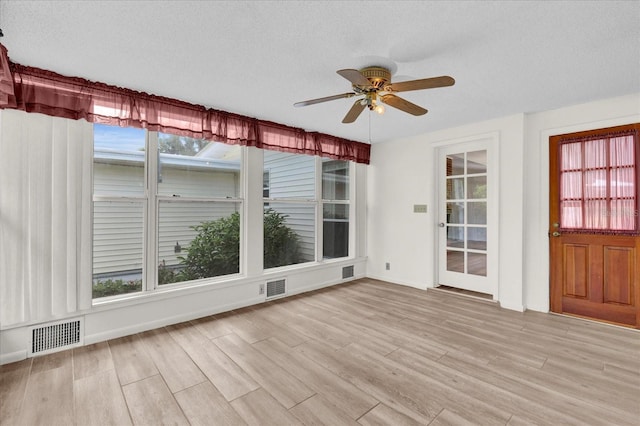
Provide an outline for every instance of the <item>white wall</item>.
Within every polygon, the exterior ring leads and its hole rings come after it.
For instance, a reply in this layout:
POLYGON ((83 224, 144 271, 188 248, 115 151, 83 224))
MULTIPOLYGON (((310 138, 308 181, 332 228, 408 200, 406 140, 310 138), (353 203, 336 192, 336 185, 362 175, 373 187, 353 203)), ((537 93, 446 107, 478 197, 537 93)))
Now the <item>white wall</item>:
POLYGON ((549 310, 548 298, 549 276, 547 227, 548 215, 548 140, 550 135, 630 123, 640 121, 640 95, 634 94, 555 110, 529 114, 522 114, 481 122, 372 146, 372 158, 368 176, 368 199, 367 276, 419 288, 433 287, 436 283, 436 228, 438 220, 436 214, 436 146, 491 137, 498 139, 499 151, 499 283, 497 299, 503 307, 516 310, 531 309, 545 312, 549 310), (428 214, 413 214, 413 204, 428 204, 428 214), (390 262, 390 270, 385 270, 385 262, 390 262))
POLYGON ((465 142, 489 138, 497 141, 499 154, 500 202, 498 207, 500 219, 499 244, 498 298, 503 306, 518 310, 523 310, 522 272, 523 198, 522 190, 523 174, 523 129, 524 115, 520 114, 503 118, 469 125, 372 146, 372 158, 368 181, 368 253, 367 274, 372 277, 424 289, 435 286, 437 267, 436 260, 436 228, 438 220, 436 212, 437 182, 436 147, 451 143, 465 142), (428 214, 413 213, 413 204, 428 204, 428 214), (390 262, 390 270, 385 270, 386 262, 390 262), (502 283, 512 283, 508 287, 502 283))

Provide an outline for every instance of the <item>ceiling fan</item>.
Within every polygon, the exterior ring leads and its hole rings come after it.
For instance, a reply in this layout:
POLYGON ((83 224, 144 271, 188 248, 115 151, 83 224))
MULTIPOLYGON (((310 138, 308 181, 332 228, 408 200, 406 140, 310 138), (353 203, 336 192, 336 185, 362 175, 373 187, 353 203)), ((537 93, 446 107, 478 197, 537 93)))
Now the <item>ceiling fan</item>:
POLYGON ((393 83, 391 81, 391 72, 386 68, 378 66, 371 66, 360 70, 350 69, 337 70, 337 73, 352 83, 352 92, 294 103, 295 108, 355 96, 365 96, 356 101, 343 119, 342 123, 353 123, 366 107, 381 114, 384 112, 384 104, 416 116, 424 115, 429 111, 396 95, 393 93, 452 86, 455 82, 454 78, 447 76, 443 76, 393 83))

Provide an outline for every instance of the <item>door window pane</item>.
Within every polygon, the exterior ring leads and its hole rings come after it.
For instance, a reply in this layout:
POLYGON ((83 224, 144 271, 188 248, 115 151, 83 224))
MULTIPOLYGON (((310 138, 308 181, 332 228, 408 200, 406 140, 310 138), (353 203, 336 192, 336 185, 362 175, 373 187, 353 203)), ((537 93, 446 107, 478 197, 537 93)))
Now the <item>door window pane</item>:
POLYGON ((465 167, 464 158, 464 153, 457 154, 452 154, 447 156, 446 161, 446 170, 447 176, 455 176, 464 174, 464 165, 465 167))
POLYGON ((562 145, 561 150, 561 170, 566 172, 567 171, 571 171, 582 170, 582 145, 578 142, 573 143, 566 143, 562 145))
POLYGON ((564 172, 561 177, 561 186, 562 196, 563 200, 572 200, 581 199, 583 191, 582 178, 583 175, 582 172, 564 172))
POLYGON ((601 199, 607 197, 607 183, 606 170, 602 169, 589 171, 584 172, 584 195, 586 199, 601 199))
POLYGON ((487 224, 487 204, 484 200, 483 202, 467 202, 468 214, 467 222, 470 224, 487 224))
POLYGON ((447 223, 458 224, 464 224, 464 202, 448 202, 447 205, 447 223))
POLYGON ((610 208, 607 213, 609 217, 611 229, 620 230, 633 229, 636 218, 638 214, 637 210, 635 208, 634 200, 630 199, 620 200, 621 199, 611 200, 610 208))
POLYGON ((480 176, 470 177, 467 179, 468 183, 467 199, 487 199, 487 180, 486 176, 480 176))
POLYGON ((447 231, 447 247, 464 248, 464 226, 447 226, 446 233, 447 231))
POLYGON ((465 264, 464 259, 465 255, 464 251, 447 250, 447 270, 449 271, 463 273, 465 272, 465 264))
POLYGON ((467 165, 466 174, 472 174, 487 173, 487 150, 482 150, 480 151, 467 152, 467 165))
POLYGON ((447 178, 447 193, 446 195, 448 200, 455 200, 464 198, 464 178, 447 178))
POLYGON ((487 255, 483 253, 479 253, 469 252, 467 255, 468 266, 467 273, 472 275, 487 276, 487 255))
POLYGON ((467 248, 475 250, 487 250, 487 229, 483 227, 467 227, 467 248))

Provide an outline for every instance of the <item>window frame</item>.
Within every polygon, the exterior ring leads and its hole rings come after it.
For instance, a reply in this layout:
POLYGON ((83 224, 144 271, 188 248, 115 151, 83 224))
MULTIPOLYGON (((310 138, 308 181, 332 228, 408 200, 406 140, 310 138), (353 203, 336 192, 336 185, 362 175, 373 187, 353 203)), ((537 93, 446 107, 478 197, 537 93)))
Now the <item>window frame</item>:
POLYGON ((319 212, 320 216, 319 225, 321 238, 322 244, 318 251, 321 261, 326 262, 354 257, 353 256, 354 245, 353 245, 354 235, 351 230, 355 227, 352 219, 355 212, 352 208, 355 195, 352 190, 355 186, 353 177, 354 171, 353 163, 349 161, 320 158, 319 164, 319 177, 320 181, 319 196, 320 201, 319 212), (347 184, 346 199, 336 199, 324 198, 324 193, 322 185, 324 181, 324 175, 323 164, 330 161, 336 161, 345 162, 347 166, 347 171, 346 176, 348 177, 347 184), (347 255, 340 257, 325 257, 324 252, 324 226, 325 222, 340 223, 348 223, 348 230, 347 255), (342 219, 325 219, 324 214, 324 209, 325 205, 346 205, 348 217, 346 220, 342 219))
MULTIPOLYGON (((311 156, 314 169, 313 197, 286 197, 273 197, 273 170, 264 168, 264 155, 268 150, 241 146, 238 172, 234 197, 210 197, 188 196, 174 197, 169 190, 161 194, 157 177, 161 168, 159 139, 163 133, 144 129, 144 190, 138 195, 123 196, 118 194, 98 195, 92 192, 92 209, 91 213, 92 229, 94 220, 93 201, 131 201, 142 203, 142 289, 133 293, 123 293, 111 296, 91 298, 93 305, 165 293, 169 290, 198 287, 213 284, 232 285, 236 282, 242 283, 244 279, 263 276, 318 265, 343 262, 356 256, 356 232, 357 170, 355 161, 343 160, 347 166, 348 187, 334 198, 347 197, 341 200, 323 199, 323 161, 327 161, 327 157, 311 156), (239 265, 238 273, 181 282, 158 284, 160 257, 159 236, 160 210, 162 203, 195 202, 236 203, 234 210, 240 214, 239 265), (313 259, 299 263, 268 268, 264 268, 264 240, 256 248, 252 240, 262 234, 262 226, 256 229, 258 216, 264 220, 264 209, 271 203, 296 204, 310 207, 315 215, 313 225, 309 222, 308 232, 314 232, 314 244, 308 246, 308 260, 313 250, 313 259), (346 256, 326 258, 323 255, 324 241, 323 237, 324 209, 327 204, 337 204, 346 206, 348 216, 348 251, 346 256), (269 174, 269 198, 265 197, 265 171, 269 174), (248 168, 259 160, 262 174, 248 168), (258 249, 262 258, 258 262, 258 249)), ((91 178, 95 179, 95 156, 92 152, 92 163, 91 178)), ((311 193, 311 182, 307 181, 309 185, 305 191, 311 193)), ((92 248, 95 241, 92 234, 92 248)), ((117 278, 117 270, 112 274, 117 278)), ((92 148, 96 147, 94 138, 92 148)))
MULTIPOLYGON (((160 239, 159 226, 160 204, 164 202, 169 203, 192 202, 217 203, 233 203, 237 205, 237 210, 240 215, 240 236, 245 230, 244 209, 245 202, 244 193, 244 188, 246 153, 246 147, 240 147, 240 166, 238 171, 237 196, 233 197, 201 197, 168 195, 159 193, 160 173, 161 168, 159 144, 159 138, 160 132, 144 129, 145 135, 144 175, 144 189, 142 194, 137 196, 112 194, 108 195, 96 195, 93 188, 93 181, 95 177, 95 155, 92 151, 92 199, 91 220, 93 229, 94 217, 93 203, 102 201, 111 202, 139 202, 143 203, 142 248, 142 287, 140 292, 119 294, 102 298, 91 297, 93 301, 105 299, 117 299, 134 294, 142 294, 170 288, 183 287, 189 287, 211 281, 219 281, 242 275, 244 271, 244 242, 241 236, 239 244, 239 270, 237 274, 230 274, 174 283, 160 284, 158 280, 158 268, 160 263, 158 243, 160 239)), ((93 248, 94 238, 92 230, 91 242, 93 248)), ((92 146, 95 150, 95 136, 92 146)), ((120 128, 115 126, 108 127, 120 128)))
MULTIPOLYGON (((314 198, 276 197, 262 197, 262 209, 272 204, 290 204, 313 205, 315 209, 315 251, 314 260, 290 265, 286 265, 270 268, 263 267, 263 272, 297 267, 304 265, 337 262, 355 257, 355 199, 356 195, 355 188, 355 167, 353 161, 343 160, 335 160, 338 161, 343 161, 347 164, 348 188, 348 198, 343 200, 324 199, 322 186, 323 180, 323 169, 322 165, 326 157, 314 156, 314 198), (346 220, 349 224, 347 256, 332 258, 324 258, 324 247, 323 228, 325 220, 324 217, 324 208, 325 204, 336 204, 347 205, 349 218, 346 220)), ((263 173, 268 171, 270 175, 270 183, 272 170, 265 167, 263 158, 263 173)), ((306 154, 296 154, 286 153, 289 155, 308 155, 306 154)))
MULTIPOLYGON (((557 205, 559 222, 558 227, 559 231, 570 234, 587 234, 626 235, 636 236, 640 234, 640 218, 638 213, 640 208, 640 133, 638 125, 630 125, 613 128, 608 128, 571 134, 568 138, 560 136, 559 147, 557 155, 558 167, 556 179, 558 180, 558 201, 557 205), (609 192, 611 177, 611 172, 617 168, 611 166, 608 160, 606 166, 588 170, 583 163, 576 171, 580 172, 581 179, 584 185, 584 174, 593 170, 604 170, 606 178, 606 196, 598 198, 587 197, 584 192, 584 187, 580 197, 570 201, 578 203, 582 212, 582 227, 565 227, 562 222, 562 191, 563 173, 560 162, 562 158, 561 150, 563 145, 580 143, 582 162, 584 162, 584 144, 590 141, 605 139, 610 143, 611 138, 631 136, 634 151, 633 162, 635 191, 634 202, 634 229, 612 229, 611 224, 611 217, 606 217, 607 223, 605 228, 594 227, 590 228, 585 226, 585 203, 590 200, 603 200, 607 204, 606 209, 607 215, 612 214, 609 206, 612 200, 618 200, 622 198, 610 197, 609 192)), ((607 156, 609 155, 609 144, 606 148, 607 156)))

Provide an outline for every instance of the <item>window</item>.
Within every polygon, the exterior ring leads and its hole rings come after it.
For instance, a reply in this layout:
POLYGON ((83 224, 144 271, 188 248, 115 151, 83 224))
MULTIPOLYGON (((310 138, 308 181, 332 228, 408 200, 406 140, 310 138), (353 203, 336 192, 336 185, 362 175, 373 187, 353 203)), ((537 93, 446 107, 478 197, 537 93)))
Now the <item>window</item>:
POLYGON ((264 267, 269 268, 319 260, 315 253, 322 253, 322 259, 340 258, 349 256, 350 191, 349 180, 350 163, 346 161, 325 159, 303 155, 264 151, 264 172, 268 172, 269 196, 264 198, 265 220, 264 253, 264 267), (316 233, 318 229, 323 234, 318 248, 316 233), (321 218, 321 227, 318 227, 316 217, 321 218))
POLYGON ((322 188, 323 222, 323 258, 337 258, 349 256, 349 165, 348 161, 338 160, 322 159, 322 188))
POLYGON ((167 284, 239 273, 240 239, 240 215, 242 204, 240 193, 241 147, 135 129, 94 125, 94 195, 93 254, 94 298, 152 289, 167 284))
POLYGON ((93 199, 93 295, 97 297, 142 291, 144 252, 144 221, 147 202, 145 187, 145 160, 146 138, 145 131, 137 129, 109 127, 95 125, 94 130, 93 199))
POLYGON ((276 267, 315 261, 316 255, 316 157, 305 155, 291 154, 264 150, 264 171, 269 173, 269 198, 264 198, 264 269, 276 267))
MULTIPOLYGON (((243 197, 242 190, 242 147, 137 129, 115 127, 96 124, 94 130, 93 193, 93 297, 98 298, 152 290, 172 285, 240 273, 243 197)), ((312 156, 263 150, 262 202, 250 202, 246 209, 262 209, 264 218, 263 261, 266 269, 350 256, 350 162, 312 156)))
POLYGON ((598 136, 575 141, 562 142, 560 165, 560 196, 561 228, 568 231, 592 230, 619 233, 633 233, 637 231, 638 214, 637 205, 636 144, 633 133, 628 135, 598 136))
POLYGON ((269 198, 270 196, 270 172, 266 169, 263 173, 263 198, 269 198))

